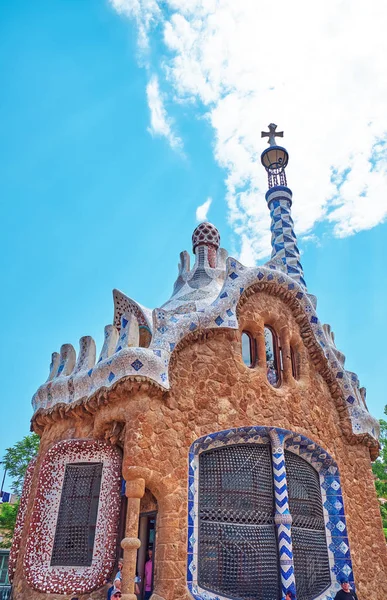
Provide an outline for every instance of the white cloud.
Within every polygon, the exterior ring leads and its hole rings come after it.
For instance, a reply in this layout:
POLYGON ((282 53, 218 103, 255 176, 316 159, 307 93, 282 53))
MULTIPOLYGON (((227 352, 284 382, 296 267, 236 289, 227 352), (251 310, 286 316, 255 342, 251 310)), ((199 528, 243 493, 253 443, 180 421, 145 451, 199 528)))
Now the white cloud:
POLYGON ((269 215, 264 198, 267 185, 265 172, 260 164, 260 154, 266 145, 259 132, 272 120, 285 130, 284 142, 290 153, 290 162, 287 170, 288 182, 293 191, 293 215, 298 235, 310 235, 316 223, 323 221, 331 227, 334 235, 342 237, 373 227, 387 218, 387 110, 387 81, 384 58, 387 54, 387 37, 384 32, 387 12, 384 0, 374 0, 372 8, 361 0, 327 0, 319 5, 308 0, 278 0, 274 3, 257 0, 136 0, 111 0, 114 6, 137 20, 140 37, 160 34, 153 24, 161 28, 165 51, 150 58, 164 74, 171 100, 194 102, 198 115, 205 114, 214 131, 214 150, 216 161, 226 170, 227 200, 230 222, 239 238, 241 256, 250 262, 266 256, 269 248, 269 215))
POLYGON ((196 220, 200 222, 202 221, 206 221, 207 219, 207 215, 210 207, 212 203, 212 199, 210 196, 203 204, 197 207, 196 212, 196 220))
POLYGON ((172 123, 172 119, 168 117, 166 110, 163 103, 163 99, 160 91, 158 79, 156 75, 152 75, 146 89, 148 103, 150 111, 150 117, 151 123, 148 129, 151 134, 157 136, 162 136, 166 138, 173 149, 182 149, 182 140, 173 133, 171 127, 172 123))

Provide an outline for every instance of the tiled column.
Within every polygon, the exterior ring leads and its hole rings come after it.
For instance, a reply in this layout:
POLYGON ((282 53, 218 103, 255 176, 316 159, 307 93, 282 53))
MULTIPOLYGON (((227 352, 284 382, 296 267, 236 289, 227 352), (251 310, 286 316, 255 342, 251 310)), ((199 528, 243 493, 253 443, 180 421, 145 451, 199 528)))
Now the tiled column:
POLYGON ((126 481, 127 510, 125 536, 121 543, 121 545, 124 550, 124 562, 122 572, 122 600, 138 600, 134 592, 134 581, 136 574, 136 567, 137 551, 141 544, 138 535, 140 505, 140 501, 145 491, 145 480, 139 477, 138 479, 126 481))
POLYGON ((283 597, 289 589, 296 595, 293 555, 291 533, 291 528, 292 518, 289 510, 288 495, 286 471, 284 457, 284 442, 286 435, 275 430, 269 430, 271 443, 274 483, 275 509, 275 522, 277 530, 277 536, 279 547, 279 557, 282 591, 283 597))
POLYGON ((285 186, 275 186, 266 192, 266 200, 270 210, 272 239, 271 238, 272 250, 271 259, 280 259, 286 269, 287 274, 299 283, 302 287, 306 288, 303 270, 300 260, 300 255, 294 230, 294 224, 291 216, 292 194, 291 190, 285 186))

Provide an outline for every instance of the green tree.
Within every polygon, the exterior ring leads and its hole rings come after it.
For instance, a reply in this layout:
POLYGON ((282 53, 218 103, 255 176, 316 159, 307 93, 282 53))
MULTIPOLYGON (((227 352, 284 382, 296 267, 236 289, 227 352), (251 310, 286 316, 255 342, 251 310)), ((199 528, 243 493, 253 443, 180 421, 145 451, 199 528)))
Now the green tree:
POLYGON ((13 504, 6 503, 0 504, 0 532, 3 539, 0 543, 0 548, 10 548, 12 541, 13 534, 16 522, 16 519, 19 506, 19 500, 17 503, 13 504))
MULTIPOLYGON (((382 498, 387 500, 387 421, 380 419, 380 440, 381 447, 380 454, 377 460, 373 463, 372 467, 375 478, 375 485, 378 498, 382 498)), ((380 508, 383 524, 384 531, 387 541, 387 502, 384 504, 380 503, 380 508)), ((387 415, 387 404, 384 410, 384 414, 387 415)))
POLYGON ((37 454, 39 446, 40 439, 38 435, 33 433, 26 436, 12 447, 6 450, 3 460, 3 466, 13 480, 11 487, 12 491, 20 497, 23 485, 26 469, 31 459, 37 454))

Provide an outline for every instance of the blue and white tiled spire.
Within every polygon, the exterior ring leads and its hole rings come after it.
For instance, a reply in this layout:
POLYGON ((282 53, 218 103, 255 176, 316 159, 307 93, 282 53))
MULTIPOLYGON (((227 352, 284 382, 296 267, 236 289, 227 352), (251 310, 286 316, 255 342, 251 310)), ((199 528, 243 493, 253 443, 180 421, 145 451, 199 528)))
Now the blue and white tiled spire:
POLYGON ((261 154, 261 161, 268 174, 269 189, 265 196, 271 214, 272 249, 271 260, 282 263, 288 275, 297 281, 302 287, 306 288, 303 270, 300 260, 300 254, 297 244, 297 240, 294 230, 294 224, 291 216, 292 192, 287 186, 285 168, 288 163, 288 154, 285 148, 276 145, 275 136, 283 137, 283 132, 275 132, 276 125, 270 123, 268 132, 262 132, 262 137, 269 137, 268 142, 270 146, 261 154))

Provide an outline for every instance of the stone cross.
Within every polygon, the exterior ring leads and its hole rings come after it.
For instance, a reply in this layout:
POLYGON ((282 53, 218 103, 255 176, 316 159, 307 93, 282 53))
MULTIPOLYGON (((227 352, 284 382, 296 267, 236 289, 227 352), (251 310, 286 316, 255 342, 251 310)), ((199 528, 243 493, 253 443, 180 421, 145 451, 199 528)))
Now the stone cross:
POLYGON ((268 143, 272 146, 276 146, 275 136, 276 137, 283 137, 284 133, 285 132, 276 132, 277 125, 273 123, 272 123, 268 125, 269 131, 270 132, 261 132, 261 137, 268 137, 268 143))

